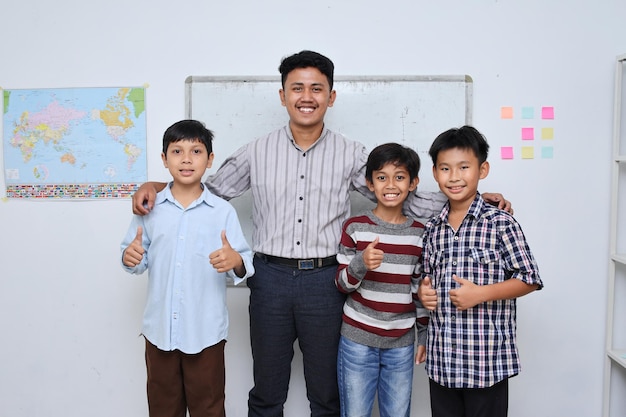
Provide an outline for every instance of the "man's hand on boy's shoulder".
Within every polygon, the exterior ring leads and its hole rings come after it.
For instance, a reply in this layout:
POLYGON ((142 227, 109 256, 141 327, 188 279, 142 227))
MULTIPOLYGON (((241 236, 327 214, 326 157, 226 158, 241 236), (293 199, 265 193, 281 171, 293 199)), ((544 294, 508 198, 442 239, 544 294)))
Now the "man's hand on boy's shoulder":
POLYGON ((168 184, 164 183, 148 182, 141 185, 137 191, 132 196, 132 206, 134 214, 142 216, 148 214, 153 207, 156 198, 156 194, 164 188, 168 184))
POLYGON ((513 215, 514 211, 512 207, 510 202, 504 198, 502 194, 498 193, 482 193, 481 195, 484 200, 488 203, 492 205, 496 206, 500 209, 505 211, 513 215))

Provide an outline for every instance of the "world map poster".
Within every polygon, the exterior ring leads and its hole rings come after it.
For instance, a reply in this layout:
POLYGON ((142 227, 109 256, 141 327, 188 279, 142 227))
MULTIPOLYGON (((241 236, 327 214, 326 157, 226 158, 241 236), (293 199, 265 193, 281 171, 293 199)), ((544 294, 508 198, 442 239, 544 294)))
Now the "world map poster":
POLYGON ((147 135, 145 105, 145 88, 124 87, 120 88, 93 88, 36 89, 3 89, 3 157, 6 198, 62 199, 83 199, 122 198, 131 196, 141 183, 147 180, 147 160, 146 155, 147 135))

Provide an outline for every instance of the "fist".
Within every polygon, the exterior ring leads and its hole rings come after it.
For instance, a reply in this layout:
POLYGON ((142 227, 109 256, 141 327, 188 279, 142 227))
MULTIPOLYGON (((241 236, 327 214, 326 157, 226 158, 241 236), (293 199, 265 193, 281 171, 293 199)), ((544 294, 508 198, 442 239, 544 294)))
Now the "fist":
POLYGON ((142 261, 145 251, 142 245, 142 227, 138 227, 137 232, 135 237, 128 247, 125 249, 122 260, 124 265, 128 267, 135 267, 142 261))

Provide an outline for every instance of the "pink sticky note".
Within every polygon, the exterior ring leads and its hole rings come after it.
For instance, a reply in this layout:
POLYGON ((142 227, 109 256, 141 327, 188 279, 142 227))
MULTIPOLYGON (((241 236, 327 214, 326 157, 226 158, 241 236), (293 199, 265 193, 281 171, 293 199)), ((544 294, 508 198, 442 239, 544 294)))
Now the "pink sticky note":
POLYGON ((522 138, 522 140, 534 140, 534 128, 530 127, 525 127, 527 128, 522 128, 521 132, 522 138))
POLYGON ((551 106, 547 106, 549 107, 542 107, 542 119, 554 119, 554 108, 551 106))
POLYGON ((504 119, 512 119, 513 117, 513 107, 501 107, 501 118, 504 119))
POLYGON ((502 147, 501 148, 501 157, 503 160, 506 159, 513 159, 513 147, 504 146, 502 147))

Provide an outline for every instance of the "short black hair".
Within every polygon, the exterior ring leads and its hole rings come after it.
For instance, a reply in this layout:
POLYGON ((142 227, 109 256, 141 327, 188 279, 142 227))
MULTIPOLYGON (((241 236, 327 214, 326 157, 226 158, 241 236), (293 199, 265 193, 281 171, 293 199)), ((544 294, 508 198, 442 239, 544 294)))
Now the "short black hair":
POLYGON ((418 177, 420 166, 420 159, 417 153, 412 149, 397 143, 387 143, 375 147, 370 153, 366 165, 366 179, 370 182, 372 182, 373 171, 381 169, 385 165, 390 163, 396 166, 402 166, 406 167, 411 181, 418 177))
POLYGON ((327 78, 331 90, 333 89, 334 75, 334 64, 329 58, 316 52, 308 50, 304 50, 300 52, 287 57, 283 58, 279 67, 279 71, 281 75, 281 82, 283 89, 285 86, 285 82, 289 73, 298 68, 307 68, 311 67, 316 68, 327 78))
POLYGON ((437 136, 429 150, 429 154, 435 166, 439 152, 455 148, 463 149, 472 151, 478 159, 480 164, 484 163, 487 159, 488 155, 489 146, 484 136, 478 130, 471 126, 467 125, 458 128, 453 128, 446 131, 437 136))
POLYGON ((202 122, 195 120, 182 120, 175 123, 168 128, 166 130, 163 137, 163 153, 167 154, 168 145, 183 140, 197 140, 204 144, 207 150, 208 154, 212 154, 212 148, 213 132, 206 128, 202 122))

